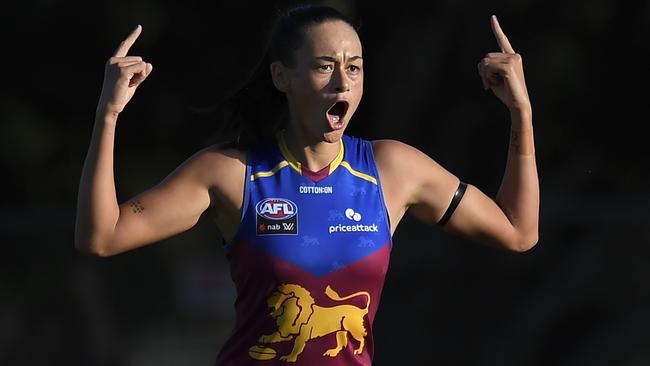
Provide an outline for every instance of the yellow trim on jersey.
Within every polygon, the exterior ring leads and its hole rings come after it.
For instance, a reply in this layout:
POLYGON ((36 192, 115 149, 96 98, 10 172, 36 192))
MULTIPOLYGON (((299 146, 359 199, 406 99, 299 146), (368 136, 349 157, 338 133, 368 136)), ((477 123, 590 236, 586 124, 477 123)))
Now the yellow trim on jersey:
POLYGON ((282 154, 285 158, 287 163, 295 170, 299 173, 302 174, 301 168, 301 164, 291 153, 287 147, 282 132, 279 132, 277 135, 278 144, 282 154))
POLYGON ((289 165, 289 163, 285 160, 283 160, 272 169, 273 170, 267 171, 263 171, 255 173, 250 175, 250 180, 253 181, 258 178, 264 177, 268 177, 273 175, 278 171, 283 168, 289 165))
POLYGON ((340 165, 343 160, 344 156, 344 145, 342 139, 340 141, 340 148, 339 152, 333 161, 330 163, 329 174, 332 174, 336 168, 340 165))
MULTIPOLYGON (((276 137, 277 137, 279 147, 282 154, 290 166, 299 173, 302 174, 302 170, 301 163, 292 155, 287 146, 282 132, 279 132, 276 137)), ((331 174, 341 163, 343 159, 344 155, 344 145, 342 139, 338 141, 340 141, 340 149, 337 155, 334 159, 330 164, 329 170, 328 174, 331 174)))
POLYGON ((341 160, 340 165, 346 168, 351 174, 360 178, 368 181, 376 185, 377 185, 377 181, 376 178, 366 174, 353 169, 347 161, 342 161, 341 160))

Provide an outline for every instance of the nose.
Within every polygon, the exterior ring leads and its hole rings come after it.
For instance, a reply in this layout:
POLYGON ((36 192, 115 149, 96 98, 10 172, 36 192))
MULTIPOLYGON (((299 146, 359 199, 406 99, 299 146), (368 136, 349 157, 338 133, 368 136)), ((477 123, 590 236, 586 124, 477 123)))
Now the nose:
POLYGON ((349 91, 349 85, 348 83, 344 83, 340 85, 342 86, 338 86, 334 89, 338 92, 340 92, 340 93, 349 91))
POLYGON ((348 77, 345 72, 340 66, 334 73, 332 82, 334 86, 334 90, 338 93, 346 92, 350 90, 350 85, 348 77))

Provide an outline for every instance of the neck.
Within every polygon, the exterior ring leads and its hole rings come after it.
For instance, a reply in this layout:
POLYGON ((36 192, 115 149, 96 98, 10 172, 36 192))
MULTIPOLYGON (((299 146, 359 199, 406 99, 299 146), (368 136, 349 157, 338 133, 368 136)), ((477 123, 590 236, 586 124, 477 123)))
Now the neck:
POLYGON ((339 152, 341 147, 339 140, 331 142, 316 139, 310 136, 303 130, 292 128, 293 126, 289 125, 286 130, 282 131, 286 146, 297 161, 305 168, 311 171, 316 172, 327 166, 335 159, 339 152))

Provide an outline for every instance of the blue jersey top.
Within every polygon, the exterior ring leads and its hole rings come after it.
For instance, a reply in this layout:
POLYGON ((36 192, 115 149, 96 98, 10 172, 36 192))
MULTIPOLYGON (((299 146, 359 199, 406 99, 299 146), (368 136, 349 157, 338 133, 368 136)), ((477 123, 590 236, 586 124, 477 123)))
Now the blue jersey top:
POLYGON ((245 192, 240 226, 231 243, 225 245, 226 254, 231 266, 231 275, 237 289, 235 329, 219 354, 215 366, 284 365, 289 362, 295 365, 371 365, 373 350, 372 323, 377 310, 392 248, 390 226, 370 141, 344 135, 340 144, 340 152, 330 164, 322 179, 307 176, 301 165, 289 152, 282 138, 279 134, 277 140, 247 152, 245 192))

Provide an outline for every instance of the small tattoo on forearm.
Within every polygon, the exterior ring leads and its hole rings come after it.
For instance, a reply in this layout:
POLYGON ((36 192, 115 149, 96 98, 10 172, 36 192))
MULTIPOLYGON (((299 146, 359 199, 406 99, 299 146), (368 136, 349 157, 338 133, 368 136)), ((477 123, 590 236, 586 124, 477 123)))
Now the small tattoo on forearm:
POLYGON ((511 132, 510 145, 514 147, 519 148, 521 143, 521 132, 519 131, 513 131, 511 132))
POLYGON ((134 213, 142 213, 144 210, 144 206, 138 201, 134 201, 136 202, 131 202, 131 205, 134 213))
POLYGON ((532 137, 532 132, 524 129, 525 130, 511 130, 510 141, 510 145, 511 149, 508 151, 522 155, 529 155, 534 154, 534 147, 532 137))

